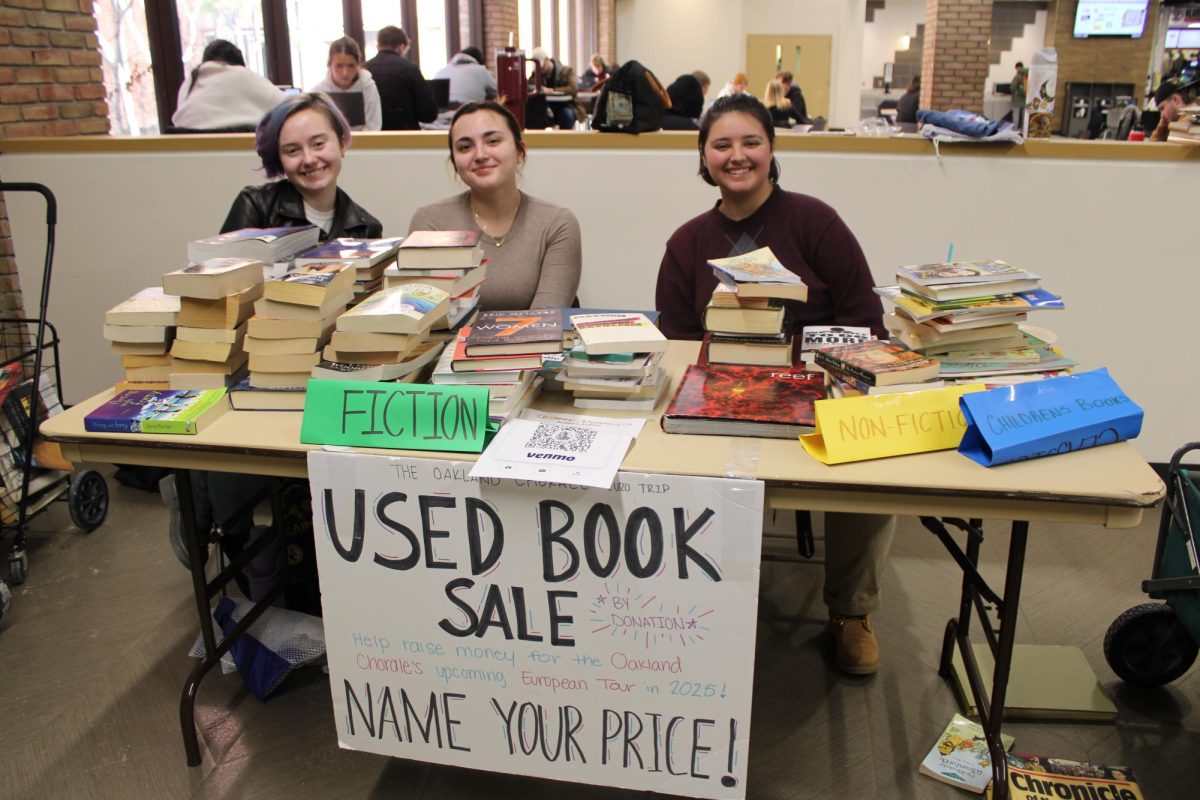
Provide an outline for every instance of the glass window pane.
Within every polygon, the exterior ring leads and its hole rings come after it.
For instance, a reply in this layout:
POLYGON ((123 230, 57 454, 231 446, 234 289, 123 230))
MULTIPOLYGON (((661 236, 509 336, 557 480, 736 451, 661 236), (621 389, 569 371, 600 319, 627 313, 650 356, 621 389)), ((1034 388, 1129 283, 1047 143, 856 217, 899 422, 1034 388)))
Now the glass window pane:
POLYGON ((448 59, 447 52, 446 7, 445 0, 417 0, 417 21, 420 63, 421 72, 426 76, 431 76, 447 64, 448 59))
POLYGON ((328 49, 331 42, 343 36, 344 26, 342 0, 287 0, 287 14, 294 85, 307 91, 323 79, 327 71, 328 49))
POLYGON ((389 25, 403 28, 401 4, 400 0, 361 0, 361 7, 363 18, 365 45, 364 57, 368 60, 378 53, 376 38, 380 29, 389 25))
POLYGON ((579 64, 580 60, 575 52, 573 35, 570 26, 571 19, 570 10, 571 0, 557 0, 559 7, 558 13, 559 29, 559 60, 576 68, 577 76, 585 70, 586 66, 579 64))
POLYGON ((540 45, 550 55, 556 57, 559 55, 555 50, 553 34, 553 11, 552 6, 555 0, 540 0, 540 45))
POLYGON ((192 69, 201 63, 204 48, 211 40, 219 38, 232 42, 242 51, 246 67, 266 77, 265 58, 265 40, 261 9, 261 0, 223 0, 219 3, 208 0, 175 0, 180 26, 180 38, 185 80, 189 77, 192 69))
POLYGON ((518 9, 519 39, 516 46, 528 53, 534 48, 533 21, 533 0, 519 0, 518 9))
POLYGON ((459 14, 460 49, 473 44, 475 40, 474 35, 475 32, 471 30, 471 0, 458 0, 459 14))
POLYGON ((94 6, 102 63, 103 80, 109 109, 110 130, 113 135, 137 135, 158 133, 157 103, 151 68, 151 58, 143 3, 126 0, 96 0, 94 6))

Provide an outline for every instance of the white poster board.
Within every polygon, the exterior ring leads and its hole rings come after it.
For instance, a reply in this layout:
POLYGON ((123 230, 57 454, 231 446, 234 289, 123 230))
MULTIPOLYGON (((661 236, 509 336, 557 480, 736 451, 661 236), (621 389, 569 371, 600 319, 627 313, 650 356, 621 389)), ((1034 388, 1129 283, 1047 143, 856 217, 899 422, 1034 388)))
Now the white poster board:
POLYGON ((697 797, 745 798, 764 487, 757 481, 620 473, 612 490, 468 477, 470 463, 314 452, 308 458, 332 695, 339 741, 345 748, 486 770, 697 797))

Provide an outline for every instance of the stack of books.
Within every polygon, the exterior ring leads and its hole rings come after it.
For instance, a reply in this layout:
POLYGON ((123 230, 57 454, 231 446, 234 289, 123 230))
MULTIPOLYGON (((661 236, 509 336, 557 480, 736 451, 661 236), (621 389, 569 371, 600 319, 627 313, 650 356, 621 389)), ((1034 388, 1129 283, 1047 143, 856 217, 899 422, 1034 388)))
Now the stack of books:
POLYGON ((335 320, 347 306, 353 296, 356 270, 352 263, 344 261, 320 261, 298 266, 283 276, 266 282, 262 298, 255 303, 255 313, 250 322, 245 347, 249 355, 250 385, 258 389, 304 389, 313 367, 321 360, 320 350, 327 343, 335 320))
POLYGON ((1040 287, 1040 277, 1000 260, 933 264, 898 269, 897 285, 876 289, 895 308, 884 320, 895 341, 939 361, 941 379, 996 384, 1058 376, 1075 364, 1053 347, 1054 334, 1024 325, 1030 311, 1063 308, 1062 299, 1040 287))
POLYGON ((913 391, 940 387, 944 384, 939 378, 940 365, 938 361, 910 349, 899 343, 871 340, 854 344, 835 346, 816 350, 814 363, 828 374, 830 381, 830 394, 834 397, 913 391))
POLYGON ((113 353, 120 355, 125 372, 123 383, 132 388, 167 388, 170 378, 171 357, 170 350, 178 321, 181 298, 166 293, 158 286, 143 289, 106 312, 103 332, 113 353))
POLYGON ((213 258, 247 258, 263 263, 264 280, 278 277, 291 269, 292 261, 298 253, 310 249, 319 242, 320 231, 315 225, 292 227, 262 228, 245 228, 188 243, 187 250, 188 263, 193 264, 213 258))
POLYGON ((655 325, 643 313, 630 311, 571 315, 576 340, 564 359, 558 376, 563 388, 572 393, 574 406, 578 408, 636 411, 651 411, 668 385, 666 373, 658 364, 669 343, 655 325))
POLYGON ((784 300, 807 300, 807 288, 798 276, 784 268, 769 248, 762 248, 743 255, 707 261, 719 282, 705 310, 703 320, 706 332, 701 354, 712 364, 737 364, 787 367, 793 363, 792 338, 787 328, 784 300))
POLYGON ((801 360, 808 369, 821 369, 815 366, 815 356, 817 351, 831 347, 870 341, 876 338, 869 327, 855 326, 823 325, 810 325, 802 329, 799 347, 801 360))
POLYGON ((1191 143, 1200 142, 1200 106, 1194 105, 1181 108, 1177 119, 1169 123, 1168 141, 1187 142, 1191 143))
POLYGON ((484 370, 456 372, 453 367, 454 347, 444 347, 428 382, 435 385, 465 385, 480 386, 489 389, 489 419, 499 426, 520 414, 538 395, 544 382, 543 377, 535 370, 484 370))
POLYGON ((491 310, 478 312, 471 325, 460 328, 452 345, 451 371, 464 377, 460 382, 469 383, 487 383, 495 376, 486 373, 529 371, 541 371, 545 360, 561 359, 563 348, 563 316, 560 308, 509 311, 491 310))
POLYGON ((244 322, 249 313, 250 305, 262 293, 263 265, 260 261, 244 258, 213 258, 164 275, 162 280, 163 292, 180 296, 179 327, 184 330, 183 336, 177 335, 171 347, 172 360, 169 376, 169 389, 198 389, 227 388, 243 378, 248 357, 242 346, 246 330, 244 322))
POLYGON ((429 331, 438 320, 445 317, 450 303, 448 295, 438 287, 416 283, 380 290, 337 318, 332 338, 310 371, 313 378, 413 382, 419 378, 423 368, 437 360, 444 343, 429 339, 429 331))
POLYGON ((455 339, 459 328, 468 323, 479 302, 480 290, 487 273, 487 266, 480 243, 480 233, 476 231, 413 231, 400 245, 394 264, 384 270, 384 286, 388 288, 413 283, 424 283, 440 288, 450 297, 450 306, 446 317, 435 324, 433 337, 448 341, 455 339))
POLYGON ((298 254, 293 263, 296 268, 333 261, 350 263, 356 268, 351 304, 356 304, 382 287, 385 269, 394 264, 397 249, 401 241, 401 236, 392 238, 370 239, 340 238, 330 240, 298 254))

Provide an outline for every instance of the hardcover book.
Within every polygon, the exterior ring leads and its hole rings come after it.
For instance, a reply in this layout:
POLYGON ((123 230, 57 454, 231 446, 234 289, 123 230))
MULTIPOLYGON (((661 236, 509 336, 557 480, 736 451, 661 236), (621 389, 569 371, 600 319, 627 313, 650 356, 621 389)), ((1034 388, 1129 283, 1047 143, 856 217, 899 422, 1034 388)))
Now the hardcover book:
POLYGON ((187 247, 188 262, 196 263, 212 258, 229 257, 254 259, 266 263, 272 264, 316 245, 319 239, 320 231, 315 225, 266 228, 245 228, 190 242, 187 247))
POLYGON ((194 435, 206 426, 227 407, 224 389, 204 390, 128 390, 120 392, 84 418, 85 431, 96 432, 181 434, 194 435))
MULTIPOLYGON (((918 768, 920 773, 962 789, 982 794, 992 778, 991 758, 982 725, 956 713, 918 768)), ((1006 750, 1011 747, 1014 740, 1011 735, 1001 734, 1001 741, 1006 750)))
POLYGON ((353 291, 356 271, 351 263, 343 261, 311 262, 304 266, 299 266, 281 278, 266 282, 263 295, 266 299, 280 302, 293 303, 313 307, 321 307, 328 298, 342 295, 347 291, 353 291))
POLYGON ((451 361, 451 368, 453 372, 504 371, 534 369, 540 369, 542 365, 542 352, 522 354, 468 356, 466 350, 468 337, 473 333, 473 327, 465 326, 459 330, 459 334, 453 345, 454 352, 451 361))
POLYGON ((753 336, 728 336, 717 333, 705 333, 702 348, 709 364, 740 364, 764 366, 788 367, 793 364, 793 344, 791 338, 785 334, 753 336))
POLYGON ((151 325, 160 326, 173 326, 177 324, 180 307, 180 297, 165 293, 160 286, 146 287, 107 311, 104 322, 108 325, 123 326, 151 325))
POLYGON ((653 353, 666 352, 668 341, 655 325, 643 314, 636 312, 607 313, 576 315, 572 316, 572 324, 588 355, 604 355, 622 353, 653 353))
POLYGON ((1107 798, 1114 800, 1144 800, 1144 796, 1131 769, 1123 766, 1111 766, 1036 755, 1010 753, 1006 756, 1008 768, 1008 787, 1010 800, 1042 800, 1046 798, 1107 798))
POLYGON ((252 385, 252 379, 247 377, 228 390, 229 403, 233 410, 244 411, 303 411, 306 395, 304 387, 269 388, 252 385))
POLYGON ((222 298, 263 282, 263 262, 254 259, 229 257, 225 258, 212 258, 194 263, 182 269, 166 273, 162 278, 162 288, 168 294, 210 300, 222 298))
POLYGON ((480 242, 482 234, 478 231, 412 231, 400 245, 397 254, 397 267, 401 270, 409 268, 427 269, 432 268, 469 268, 478 266, 484 257, 480 242))
POLYGON ((332 261, 350 262, 357 270, 366 270, 394 259, 396 251, 403 238, 399 237, 372 239, 361 239, 345 237, 329 240, 302 252, 295 259, 296 268, 311 264, 332 261))
POLYGON ((383 290, 367 298, 340 316, 336 322, 337 331, 392 333, 423 333, 429 330, 437 319, 445 315, 450 307, 450 296, 445 292, 429 284, 416 283, 383 290))
POLYGON ((860 379, 869 385, 884 386, 900 383, 917 383, 937 378, 939 374, 939 362, 898 344, 878 340, 838 346, 816 351, 814 361, 818 366, 839 370, 860 379))
POLYGON ((487 310, 479 312, 465 341, 465 354, 470 357, 488 355, 507 355, 562 352, 563 339, 562 309, 558 308, 508 311, 487 310))
POLYGON ((807 300, 807 289, 800 277, 783 266, 767 246, 746 254, 718 259, 711 259, 707 262, 719 281, 743 297, 773 297, 803 301, 807 300))
POLYGON ((812 431, 815 425, 814 402, 824 398, 824 376, 819 373, 789 368, 695 364, 688 367, 675 394, 662 418, 662 427, 665 432, 779 438, 793 438, 812 431))

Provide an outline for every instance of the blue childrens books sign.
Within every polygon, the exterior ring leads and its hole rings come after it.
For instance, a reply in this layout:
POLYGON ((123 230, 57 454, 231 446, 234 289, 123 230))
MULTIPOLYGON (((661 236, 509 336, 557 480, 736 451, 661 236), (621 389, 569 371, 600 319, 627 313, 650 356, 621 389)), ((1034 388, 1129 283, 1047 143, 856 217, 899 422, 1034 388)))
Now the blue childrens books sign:
POLYGON ((962 396, 960 405, 968 426, 958 451, 984 466, 990 466, 1075 451, 1134 438, 1140 433, 1144 411, 1126 395, 1104 368, 1093 371, 1041 381, 1014 385, 962 396))

